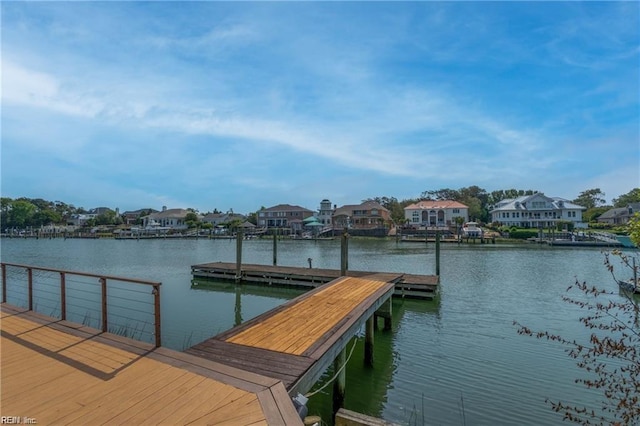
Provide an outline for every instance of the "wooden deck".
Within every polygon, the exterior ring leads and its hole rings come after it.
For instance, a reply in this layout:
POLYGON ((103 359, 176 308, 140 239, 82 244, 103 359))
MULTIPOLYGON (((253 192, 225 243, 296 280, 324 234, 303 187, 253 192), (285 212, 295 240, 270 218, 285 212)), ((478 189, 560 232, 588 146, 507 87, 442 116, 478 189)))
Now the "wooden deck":
MULTIPOLYGON (((242 281, 249 284, 290 287, 315 288, 332 281, 340 277, 340 271, 332 269, 308 268, 249 264, 242 264, 241 271, 242 281)), ((395 285, 394 295, 401 297, 421 298, 431 300, 437 296, 439 285, 439 277, 434 275, 421 275, 398 273, 382 273, 348 270, 347 277, 365 277, 374 274, 386 274, 395 285)), ((191 266, 193 278, 199 278, 232 281, 236 279, 236 263, 212 262, 191 266)))
POLYGON ((1 416, 18 416, 22 422, 32 419, 39 424, 235 424, 252 425, 268 424, 279 425, 302 424, 282 382, 191 355, 153 346, 2 304, 1 309, 1 416))
POLYGON ((362 277, 342 277, 302 295, 241 325, 190 348, 185 352, 210 360, 281 380, 291 395, 308 391, 338 354, 366 321, 393 294, 395 274, 376 274, 362 277))

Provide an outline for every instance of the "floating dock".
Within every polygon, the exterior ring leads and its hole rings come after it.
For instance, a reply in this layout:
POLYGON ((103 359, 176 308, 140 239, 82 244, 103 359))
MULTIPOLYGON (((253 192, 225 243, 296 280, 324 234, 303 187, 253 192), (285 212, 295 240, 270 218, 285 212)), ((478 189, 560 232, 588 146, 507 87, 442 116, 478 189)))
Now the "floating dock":
MULTIPOLYGON (((246 264, 241 264, 241 276, 237 278, 237 267, 236 263, 214 262, 191 266, 193 277, 197 279, 205 279, 227 281, 237 281, 238 279, 244 283, 271 286, 307 288, 315 288, 341 277, 339 270, 327 269, 293 267, 246 264)), ((420 275, 399 273, 354 271, 348 270, 346 277, 364 277, 374 275, 380 276, 384 275, 386 280, 394 284, 394 296, 432 300, 437 296, 439 287, 439 277, 435 275, 420 275)))

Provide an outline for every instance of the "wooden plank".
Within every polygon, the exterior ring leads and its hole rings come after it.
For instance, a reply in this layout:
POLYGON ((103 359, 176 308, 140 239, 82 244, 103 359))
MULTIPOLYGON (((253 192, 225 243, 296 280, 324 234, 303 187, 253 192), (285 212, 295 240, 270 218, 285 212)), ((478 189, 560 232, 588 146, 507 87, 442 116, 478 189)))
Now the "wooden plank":
POLYGON ((163 348, 157 348, 154 352, 149 354, 149 358, 154 358, 162 355, 173 360, 176 365, 185 365, 180 363, 190 364, 207 369, 214 373, 218 373, 251 383, 266 387, 272 386, 278 381, 271 378, 234 368, 212 360, 205 359, 186 353, 182 353, 163 348))
POLYGON ((277 425, 284 425, 286 424, 277 405, 273 395, 270 389, 266 389, 266 390, 259 392, 257 396, 265 416, 267 423, 277 425))
MULTIPOLYGON (((285 389, 280 382, 209 361, 187 354, 182 354, 162 348, 141 359, 134 352, 130 355, 137 360, 108 380, 85 374, 74 367, 51 358, 51 351, 43 349, 39 352, 29 348, 36 345, 38 337, 46 341, 61 332, 47 326, 47 330, 41 329, 31 335, 33 341, 27 347, 19 340, 8 340, 3 329, 1 358, 2 390, 2 410, 31 413, 43 424, 61 422, 90 424, 94 423, 177 424, 193 421, 221 424, 228 423, 267 424, 264 410, 281 418, 279 403, 287 405, 293 411, 293 405, 288 397, 281 401, 268 397, 262 405, 258 399, 257 392, 264 392, 277 385, 285 389), (255 386, 258 391, 249 392, 200 374, 214 371, 211 367, 228 373, 239 372, 242 378, 233 378, 239 382, 255 386), (170 365, 178 363, 188 364, 202 371, 193 372, 170 365), (27 358, 30 366, 20 374, 13 373, 15 368, 22 366, 27 358), (150 358, 171 359, 171 364, 150 358), (258 385, 245 379, 264 383, 258 385)), ((103 344, 91 339, 79 338, 76 344, 63 350, 77 352, 78 358, 94 358, 103 344)), ((106 358, 112 362, 121 350, 109 348, 106 358)), ((30 322, 22 317, 15 321, 30 322)))
POLYGON ((245 364, 249 365, 253 364, 269 366, 271 370, 285 374, 292 370, 307 369, 310 360, 298 356, 261 349, 214 340, 209 340, 188 350, 187 353, 192 353, 197 356, 202 356, 211 357, 227 365, 231 362, 241 365, 245 364))
POLYGON ((273 395, 274 399, 277 403, 280 410, 281 416, 283 417, 285 425, 297 425, 302 424, 300 417, 291 401, 290 397, 285 387, 282 383, 278 383, 270 388, 273 395))
POLYGON ((361 303, 362 299, 378 288, 387 284, 383 282, 353 278, 346 278, 329 287, 323 287, 320 292, 302 300, 285 311, 280 311, 269 317, 264 318, 262 322, 240 332, 226 339, 229 342, 248 345, 285 352, 289 341, 293 340, 299 342, 289 353, 300 355, 315 341, 334 326, 356 305, 361 303), (317 311, 326 314, 320 319, 316 318, 309 330, 299 324, 305 324, 305 318, 309 318, 309 313, 317 311), (307 333, 307 338, 301 341, 299 337, 307 333))

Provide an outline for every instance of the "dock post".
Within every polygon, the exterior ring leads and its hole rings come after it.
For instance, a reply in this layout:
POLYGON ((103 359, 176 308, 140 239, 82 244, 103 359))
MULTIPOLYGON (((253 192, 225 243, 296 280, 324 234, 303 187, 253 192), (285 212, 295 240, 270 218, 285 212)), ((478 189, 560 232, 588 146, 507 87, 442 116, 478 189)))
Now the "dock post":
POLYGON ((242 324, 242 315, 241 294, 241 290, 240 286, 235 285, 235 307, 234 311, 235 315, 235 319, 234 326, 238 326, 242 324))
POLYGON ((273 237, 273 266, 276 266, 277 264, 277 232, 274 232, 273 237))
POLYGON ((364 353, 365 360, 364 358, 365 365, 369 366, 373 366, 374 356, 374 315, 366 320, 365 344, 364 353))
POLYGON ((341 237, 341 276, 346 276, 348 268, 348 234, 345 229, 341 237))
MULTIPOLYGON (((392 298, 389 298, 386 302, 382 304, 380 308, 376 311, 375 315, 376 321, 378 321, 376 317, 382 317, 384 320, 384 330, 387 331, 392 329, 392 298)), ((377 327, 377 323, 375 325, 377 329, 377 327)))
POLYGON ((436 276, 440 276, 440 231, 436 232, 436 276))
POLYGON ((241 279, 242 257, 242 238, 243 240, 242 230, 238 230, 236 234, 236 269, 236 273, 235 280, 237 284, 241 279))
POLYGON ((344 406, 345 393, 346 385, 346 368, 342 368, 346 362, 346 346, 340 352, 334 361, 334 371, 340 370, 333 385, 333 409, 334 417, 336 412, 344 406))

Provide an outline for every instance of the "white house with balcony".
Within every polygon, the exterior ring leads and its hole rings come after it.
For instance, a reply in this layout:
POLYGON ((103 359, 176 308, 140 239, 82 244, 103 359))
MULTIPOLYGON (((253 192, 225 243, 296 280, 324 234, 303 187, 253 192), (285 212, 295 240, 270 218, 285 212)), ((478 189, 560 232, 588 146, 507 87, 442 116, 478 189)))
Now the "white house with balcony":
POLYGON ((545 196, 542 192, 531 195, 518 197, 518 198, 502 200, 493 206, 490 212, 492 222, 498 222, 505 225, 528 228, 549 227, 553 227, 557 222, 564 221, 569 221, 574 223, 575 227, 587 227, 582 221, 582 212, 587 208, 574 204, 568 200, 557 197, 551 197, 545 196))
POLYGON ((183 230, 188 229, 188 225, 186 222, 186 217, 189 212, 189 210, 177 208, 178 209, 168 209, 164 205, 161 212, 152 213, 142 218, 143 222, 143 227, 146 229, 150 229, 163 228, 175 230, 183 230))
POLYGON ((405 220, 407 224, 415 226, 438 227, 445 227, 455 225, 457 217, 462 217, 463 222, 468 222, 468 206, 456 201, 450 200, 423 200, 410 205, 404 208, 405 220))

